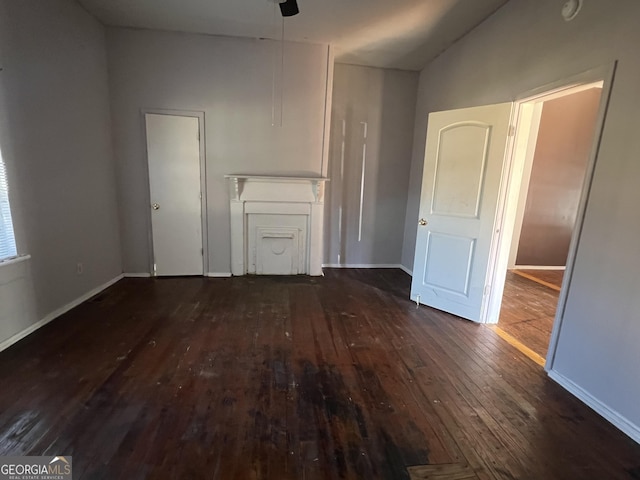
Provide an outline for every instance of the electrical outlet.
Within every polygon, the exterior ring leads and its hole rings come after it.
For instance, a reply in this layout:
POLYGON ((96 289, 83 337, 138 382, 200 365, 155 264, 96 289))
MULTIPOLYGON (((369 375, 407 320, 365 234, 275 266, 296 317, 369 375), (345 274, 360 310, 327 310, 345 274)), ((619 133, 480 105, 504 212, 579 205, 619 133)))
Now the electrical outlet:
POLYGON ((79 262, 77 264, 77 274, 79 275, 83 274, 83 263, 79 262))

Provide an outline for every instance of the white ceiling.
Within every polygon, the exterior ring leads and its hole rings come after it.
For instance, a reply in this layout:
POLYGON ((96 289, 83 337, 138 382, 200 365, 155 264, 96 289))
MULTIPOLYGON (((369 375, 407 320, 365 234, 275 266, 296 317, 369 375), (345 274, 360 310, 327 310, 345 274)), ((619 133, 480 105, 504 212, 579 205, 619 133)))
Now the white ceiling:
MULTIPOLYGON (((420 70, 432 59, 502 6, 508 0, 298 0, 300 15, 285 19, 285 38, 289 40, 333 44, 336 48, 336 59, 340 62, 399 69, 420 70)), ((280 38, 280 14, 274 19, 276 5, 268 0, 76 0, 106 25, 156 29, 232 36, 280 38)))

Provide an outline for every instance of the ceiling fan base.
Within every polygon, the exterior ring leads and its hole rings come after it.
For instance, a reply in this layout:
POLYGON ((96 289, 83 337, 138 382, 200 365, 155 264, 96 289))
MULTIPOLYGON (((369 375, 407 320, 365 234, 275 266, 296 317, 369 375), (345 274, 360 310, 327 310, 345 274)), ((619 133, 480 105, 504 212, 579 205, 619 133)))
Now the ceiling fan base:
POLYGON ((286 1, 279 3, 280 10, 283 17, 288 17, 296 15, 300 12, 296 0, 286 0, 286 1))

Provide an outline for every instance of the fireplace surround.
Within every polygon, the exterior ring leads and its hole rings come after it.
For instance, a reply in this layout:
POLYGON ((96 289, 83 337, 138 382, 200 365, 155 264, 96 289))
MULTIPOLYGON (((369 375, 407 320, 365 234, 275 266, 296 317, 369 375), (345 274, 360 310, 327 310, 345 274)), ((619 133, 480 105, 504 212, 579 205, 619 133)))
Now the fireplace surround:
POLYGON ((291 275, 304 274, 314 276, 322 275, 324 196, 324 189, 327 178, 319 177, 286 176, 238 175, 225 175, 229 184, 231 233, 231 271, 234 276, 250 274, 275 275, 291 275))

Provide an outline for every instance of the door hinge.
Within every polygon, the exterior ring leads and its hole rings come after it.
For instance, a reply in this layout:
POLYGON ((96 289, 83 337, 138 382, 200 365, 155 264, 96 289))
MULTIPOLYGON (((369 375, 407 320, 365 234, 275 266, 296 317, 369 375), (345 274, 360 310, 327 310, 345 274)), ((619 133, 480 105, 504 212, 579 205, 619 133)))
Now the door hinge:
POLYGON ((514 137, 516 132, 516 128, 515 125, 509 125, 508 133, 508 137, 514 137))
POLYGON ((204 251, 202 247, 201 249, 201 255, 203 256, 204 255, 204 251))
POLYGON ((197 140, 200 141, 201 137, 200 130, 198 130, 197 135, 197 140))
POLYGON ((484 290, 484 296, 488 296, 491 290, 491 285, 485 285, 484 290))

